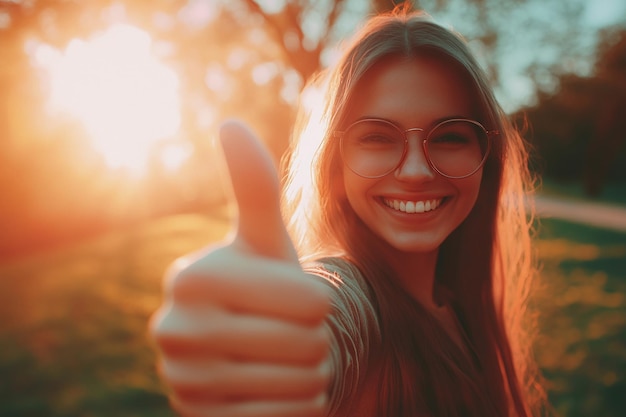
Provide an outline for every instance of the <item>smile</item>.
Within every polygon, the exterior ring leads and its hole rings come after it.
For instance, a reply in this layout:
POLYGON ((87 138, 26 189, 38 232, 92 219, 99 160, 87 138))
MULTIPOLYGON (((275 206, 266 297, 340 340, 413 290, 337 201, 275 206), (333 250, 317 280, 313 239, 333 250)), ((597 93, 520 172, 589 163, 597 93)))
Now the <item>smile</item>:
POLYGON ((435 210, 441 205, 443 199, 436 199, 421 201, 409 201, 393 199, 389 199, 383 198, 382 200, 385 205, 391 209, 405 213, 423 213, 435 210))

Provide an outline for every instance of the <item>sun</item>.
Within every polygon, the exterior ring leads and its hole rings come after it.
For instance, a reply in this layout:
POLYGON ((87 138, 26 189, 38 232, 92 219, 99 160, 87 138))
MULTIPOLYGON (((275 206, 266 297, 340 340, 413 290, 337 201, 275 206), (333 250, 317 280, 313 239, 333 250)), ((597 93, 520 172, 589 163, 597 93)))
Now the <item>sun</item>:
POLYGON ((35 49, 35 60, 47 71, 50 95, 48 104, 51 110, 64 112, 77 119, 84 127, 94 148, 102 155, 108 166, 114 169, 120 168, 136 173, 144 173, 150 155, 162 141, 173 138, 180 126, 180 111, 179 82, 176 73, 157 59, 152 52, 152 41, 148 33, 133 26, 118 24, 87 40, 73 39, 62 52, 42 43, 35 49))

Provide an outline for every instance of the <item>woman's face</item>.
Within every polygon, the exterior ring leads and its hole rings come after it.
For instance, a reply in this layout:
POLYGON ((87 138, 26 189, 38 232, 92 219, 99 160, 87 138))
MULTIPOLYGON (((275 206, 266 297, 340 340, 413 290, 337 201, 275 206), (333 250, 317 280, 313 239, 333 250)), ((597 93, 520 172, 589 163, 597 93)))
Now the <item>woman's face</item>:
POLYGON ((343 177, 346 197, 353 210, 369 229, 393 250, 405 253, 418 253, 435 252, 452 231, 465 219, 472 209, 478 196, 482 175, 482 168, 470 177, 459 179, 449 179, 435 172, 428 164, 422 145, 425 134, 439 121, 452 118, 472 119, 475 114, 467 87, 451 65, 432 57, 421 57, 413 59, 392 59, 381 61, 371 69, 359 83, 347 117, 346 126, 364 118, 376 118, 391 121, 402 129, 420 128, 425 130, 411 130, 408 134, 407 153, 401 164, 394 170, 379 178, 365 178, 355 173, 344 164, 343 177))

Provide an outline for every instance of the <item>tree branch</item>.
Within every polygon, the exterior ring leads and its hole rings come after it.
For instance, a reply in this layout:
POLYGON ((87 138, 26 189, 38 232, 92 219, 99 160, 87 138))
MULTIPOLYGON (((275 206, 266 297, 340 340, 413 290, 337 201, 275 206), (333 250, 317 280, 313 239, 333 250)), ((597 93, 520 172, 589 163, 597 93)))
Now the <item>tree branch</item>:
POLYGON ((331 30, 335 25, 338 18, 345 2, 344 0, 337 0, 333 2, 333 6, 328 16, 328 22, 327 29, 325 33, 320 40, 320 43, 327 44, 329 39, 331 30))

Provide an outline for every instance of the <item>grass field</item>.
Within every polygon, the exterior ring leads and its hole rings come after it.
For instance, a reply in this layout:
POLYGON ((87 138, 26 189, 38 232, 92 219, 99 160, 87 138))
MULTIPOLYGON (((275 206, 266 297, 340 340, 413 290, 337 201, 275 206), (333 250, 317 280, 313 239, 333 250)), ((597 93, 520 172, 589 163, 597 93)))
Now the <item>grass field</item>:
MULTIPOLYGON (((178 256, 222 237, 227 232, 224 221, 193 215, 183 215, 163 219, 125 233, 113 233, 80 245, 0 265, 0 416, 75 417, 133 416, 158 417, 172 416, 154 368, 155 354, 146 332, 147 319, 160 303, 162 274, 167 265, 178 256)), ((541 337, 537 345, 537 357, 548 378, 551 402, 563 417, 601 416, 615 417, 624 415, 626 386, 626 235, 551 220, 543 222, 536 244, 542 259, 545 285, 536 300, 542 310, 541 337)))
POLYGON ((543 287, 536 299, 541 311, 540 329, 541 335, 536 350, 538 359, 548 380, 551 402, 563 417, 581 417, 586 416, 613 417, 624 416, 626 412, 626 313, 626 234, 588 227, 555 220, 544 220, 542 224, 540 236, 535 243, 543 265, 543 287))

